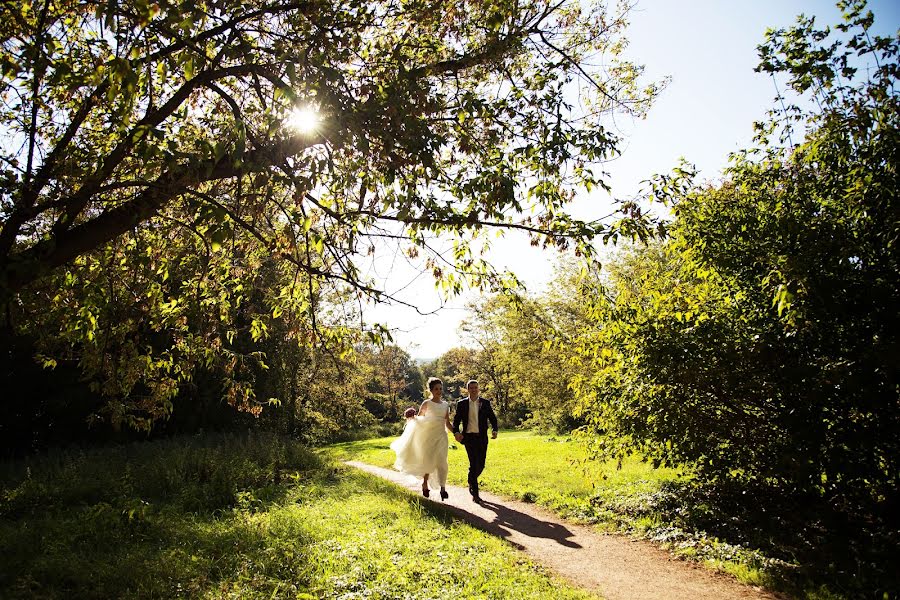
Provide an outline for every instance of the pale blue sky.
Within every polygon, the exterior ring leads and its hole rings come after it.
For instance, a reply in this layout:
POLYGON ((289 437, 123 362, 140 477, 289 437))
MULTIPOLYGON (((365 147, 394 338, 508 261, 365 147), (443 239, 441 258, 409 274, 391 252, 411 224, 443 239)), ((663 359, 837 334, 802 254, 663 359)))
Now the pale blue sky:
MULTIPOLYGON (((702 179, 715 180, 726 164, 728 153, 750 146, 753 122, 764 117, 776 93, 772 78, 753 72, 757 62, 756 46, 762 42, 765 29, 790 26, 799 14, 815 15, 820 26, 838 23, 839 13, 833 2, 822 0, 764 0, 737 2, 710 0, 641 0, 630 20, 628 56, 645 66, 650 80, 668 76, 673 80, 643 121, 617 120, 617 124, 625 138, 621 157, 609 165, 614 196, 627 197, 637 193, 641 182, 655 173, 669 172, 682 156, 698 167, 702 179)), ((432 358, 462 343, 456 329, 464 314, 465 298, 459 298, 433 316, 421 317, 410 309, 380 307, 367 313, 368 320, 378 320, 394 328, 395 341, 409 350, 414 357, 432 358)), ((557 255, 532 249, 522 237, 509 236, 491 256, 493 261, 516 272, 533 290, 540 290, 551 274, 557 255)), ((900 21, 900 2, 880 0, 868 4, 876 16, 875 33, 896 36, 900 21)), ((427 311, 442 305, 430 277, 420 277, 400 296, 427 311)), ((580 217, 596 218, 609 212, 609 199, 599 193, 579 199, 575 210, 580 217)), ((381 265, 379 271, 388 271, 388 265, 381 265)))

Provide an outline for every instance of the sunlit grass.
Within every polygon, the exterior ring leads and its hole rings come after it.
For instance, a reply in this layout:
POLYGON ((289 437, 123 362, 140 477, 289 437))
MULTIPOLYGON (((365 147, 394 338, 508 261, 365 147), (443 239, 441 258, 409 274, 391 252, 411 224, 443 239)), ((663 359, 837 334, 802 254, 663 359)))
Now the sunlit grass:
MULTIPOLYGON (((787 585, 770 571, 770 567, 781 568, 784 564, 765 557, 758 551, 724 542, 698 531, 686 531, 672 523, 659 509, 660 500, 671 501, 679 485, 690 476, 671 468, 655 468, 636 457, 624 460, 620 466, 615 462, 604 463, 587 460, 587 453, 579 442, 571 438, 547 436, 526 432, 502 432, 499 438, 490 442, 486 469, 480 481, 483 489, 509 497, 542 505, 567 519, 590 524, 604 531, 621 531, 653 540, 682 558, 699 561, 715 569, 730 573, 745 583, 783 589, 787 585)), ((395 457, 388 445, 394 438, 387 437, 332 445, 322 451, 326 456, 341 460, 356 460, 384 467, 391 467, 395 457)), ((468 463, 464 449, 451 439, 449 481, 453 484, 465 486, 468 463)), ((820 590, 791 588, 791 592, 801 597, 816 598, 829 597, 820 590)))
MULTIPOLYGON (((530 432, 504 432, 489 444, 486 468, 480 480, 483 489, 514 498, 546 505, 562 512, 567 516, 595 521, 597 516, 590 513, 588 505, 591 498, 607 494, 623 501, 657 491, 663 482, 676 480, 680 476, 677 470, 664 468, 656 469, 636 458, 624 460, 620 469, 615 462, 601 463, 586 460, 587 454, 582 445, 570 438, 543 436, 530 432)), ((378 466, 390 468, 393 464, 395 456, 388 446, 394 438, 387 437, 332 445, 325 450, 328 455, 340 460, 357 460, 378 466)), ((466 485, 468 463, 464 448, 451 439, 449 482, 456 485, 466 485)))
POLYGON ((295 443, 272 436, 207 436, 87 452, 66 452, 30 461, 0 464, 0 598, 136 598, 165 597, 226 598, 591 598, 548 574, 504 542, 458 521, 440 508, 375 477, 321 460, 295 443))

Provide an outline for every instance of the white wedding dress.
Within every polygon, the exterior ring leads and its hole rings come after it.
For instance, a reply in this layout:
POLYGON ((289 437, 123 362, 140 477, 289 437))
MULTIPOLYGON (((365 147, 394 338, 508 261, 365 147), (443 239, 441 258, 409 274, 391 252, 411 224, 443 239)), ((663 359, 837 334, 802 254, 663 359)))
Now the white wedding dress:
POLYGON ((448 437, 445 427, 449 406, 448 402, 435 402, 427 399, 424 403, 426 408, 425 415, 412 418, 408 420, 402 435, 391 443, 390 447, 396 454, 395 469, 405 473, 419 477, 429 474, 429 487, 433 489, 446 486, 448 467, 448 437))

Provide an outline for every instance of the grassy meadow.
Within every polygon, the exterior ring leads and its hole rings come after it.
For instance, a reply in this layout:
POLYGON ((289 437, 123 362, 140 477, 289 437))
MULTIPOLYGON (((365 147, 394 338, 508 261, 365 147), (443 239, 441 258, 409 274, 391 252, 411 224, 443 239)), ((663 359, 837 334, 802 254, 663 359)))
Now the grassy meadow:
MULTIPOLYGON (((482 489, 524 501, 537 503, 568 519, 595 525, 598 529, 623 531, 653 540, 680 557, 704 562, 710 566, 730 573, 747 583, 782 589, 789 587, 783 577, 794 569, 793 565, 771 558, 739 541, 718 539, 703 532, 683 526, 676 515, 682 510, 680 492, 689 477, 675 469, 655 468, 635 457, 622 462, 621 469, 615 462, 603 463, 588 460, 584 447, 572 438, 547 436, 525 431, 500 432, 499 438, 490 442, 485 472, 480 479, 482 489)), ((384 467, 391 467, 395 457, 388 444, 395 438, 388 437, 336 444, 325 449, 327 456, 340 460, 357 460, 384 467)), ((449 483, 465 486, 468 464, 464 448, 451 438, 449 483)), ((812 598, 830 598, 828 591, 807 589, 792 591, 800 596, 812 598)))
MULTIPOLYGON (((615 464, 600 464, 588 460, 583 447, 569 438, 544 436, 526 431, 501 432, 497 439, 490 442, 486 468, 480 480, 482 487, 492 492, 549 507, 569 518, 608 524, 619 514, 613 510, 598 520, 598 499, 602 498, 611 503, 624 503, 656 492, 664 482, 677 480, 680 473, 671 469, 654 469, 636 459, 625 461, 619 470, 615 464)), ((327 449, 328 456, 340 460, 357 460, 378 466, 391 468, 396 455, 388 448, 393 436, 336 444, 327 449)), ((468 463, 464 447, 450 438, 449 465, 449 483, 466 486, 468 463)))
POLYGON ((281 438, 259 434, 248 436, 208 435, 86 451, 60 451, 22 461, 0 463, 0 597, 7 598, 428 598, 591 598, 553 577, 508 545, 455 519, 441 509, 389 483, 335 463, 281 438))

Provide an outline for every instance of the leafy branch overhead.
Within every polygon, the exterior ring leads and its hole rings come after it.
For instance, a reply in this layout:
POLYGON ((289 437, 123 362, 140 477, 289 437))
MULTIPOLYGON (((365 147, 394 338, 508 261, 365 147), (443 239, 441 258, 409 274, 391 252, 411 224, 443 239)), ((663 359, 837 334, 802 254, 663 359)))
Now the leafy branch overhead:
MULTIPOLYGON (((0 15, 0 127, 5 141, 0 152, 0 285, 6 298, 58 268, 134 230, 186 225, 218 247, 229 230, 245 229, 271 254, 312 275, 381 297, 382 289, 360 273, 359 262, 374 242, 396 236, 427 250, 426 235, 447 234, 469 240, 494 227, 523 229, 539 244, 590 251, 590 238, 616 231, 616 222, 581 222, 566 215, 565 206, 579 188, 605 187, 598 168, 616 153, 617 137, 600 124, 612 112, 642 115, 660 87, 639 87, 640 67, 620 58, 628 3, 612 7, 574 2, 444 1, 318 1, 106 2, 6 2, 0 15), (312 106, 322 119, 314 132, 291 129, 291 111, 312 106)), ((461 252, 457 266, 480 286, 499 281, 488 266, 461 252)), ((633 234, 645 225, 641 214, 620 215, 623 231, 633 234)))

